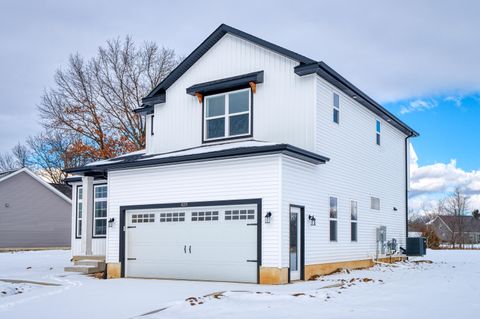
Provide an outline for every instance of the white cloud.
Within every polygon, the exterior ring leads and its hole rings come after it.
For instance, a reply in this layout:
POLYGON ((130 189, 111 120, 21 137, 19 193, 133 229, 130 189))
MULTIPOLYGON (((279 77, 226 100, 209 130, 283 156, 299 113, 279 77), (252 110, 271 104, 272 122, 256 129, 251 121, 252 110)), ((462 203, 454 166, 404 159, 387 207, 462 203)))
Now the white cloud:
POLYGON ((401 107, 400 112, 402 114, 410 113, 416 111, 423 111, 427 110, 432 109, 438 106, 438 102, 436 100, 432 99, 428 100, 417 99, 412 101, 407 105, 401 107))
POLYGON ((455 187, 460 187, 469 197, 469 201, 471 208, 480 208, 480 171, 475 170, 467 171, 457 167, 457 163, 454 158, 448 163, 437 163, 423 166, 419 166, 418 161, 418 157, 412 145, 411 144, 410 149, 410 208, 416 210, 421 208, 426 205, 434 205, 437 200, 454 190, 455 187))
POLYGON ((462 106, 463 96, 459 95, 458 96, 452 95, 453 96, 448 96, 444 98, 444 101, 449 102, 453 102, 457 107, 461 107, 462 106))

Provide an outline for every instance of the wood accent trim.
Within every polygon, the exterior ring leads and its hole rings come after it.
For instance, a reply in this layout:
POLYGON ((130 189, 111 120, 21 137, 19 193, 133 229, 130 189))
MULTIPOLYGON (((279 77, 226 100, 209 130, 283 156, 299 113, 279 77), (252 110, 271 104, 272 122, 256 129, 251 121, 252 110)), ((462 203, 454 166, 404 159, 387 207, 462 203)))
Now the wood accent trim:
POLYGON ((269 285, 287 284, 289 281, 289 269, 288 267, 284 268, 268 267, 260 267, 260 271, 259 274, 260 278, 259 283, 262 284, 271 284, 269 285))
POLYGON ((256 92, 256 83, 252 81, 251 82, 250 80, 249 85, 251 88, 253 94, 257 93, 256 92))
MULTIPOLYGON (((364 269, 369 268, 375 265, 374 260, 370 259, 360 260, 340 262, 329 263, 310 265, 305 265, 305 280, 314 280, 316 277, 326 275, 332 274, 342 269, 364 269)), ((406 260, 408 258, 405 256, 395 256, 391 257, 380 258, 376 261, 384 263, 392 263, 406 260)))
POLYGON ((199 103, 202 103, 203 101, 203 97, 202 93, 198 92, 196 92, 195 95, 197 98, 199 103))
POLYGON ((119 263, 108 263, 107 266, 107 279, 121 278, 121 264, 119 263))

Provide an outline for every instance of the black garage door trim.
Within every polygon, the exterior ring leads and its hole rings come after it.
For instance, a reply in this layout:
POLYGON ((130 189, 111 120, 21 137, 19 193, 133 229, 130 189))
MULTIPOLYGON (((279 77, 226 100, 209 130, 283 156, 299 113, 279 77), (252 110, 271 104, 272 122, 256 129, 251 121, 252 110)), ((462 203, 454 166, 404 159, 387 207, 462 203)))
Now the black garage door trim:
POLYGON ((214 201, 194 202, 174 203, 158 204, 136 205, 120 206, 120 231, 119 254, 119 258, 121 265, 121 277, 125 277, 125 229, 126 211, 130 210, 153 209, 187 207, 223 206, 253 204, 257 204, 257 261, 257 284, 260 280, 260 271, 262 256, 262 199, 241 199, 237 200, 222 200, 214 201))

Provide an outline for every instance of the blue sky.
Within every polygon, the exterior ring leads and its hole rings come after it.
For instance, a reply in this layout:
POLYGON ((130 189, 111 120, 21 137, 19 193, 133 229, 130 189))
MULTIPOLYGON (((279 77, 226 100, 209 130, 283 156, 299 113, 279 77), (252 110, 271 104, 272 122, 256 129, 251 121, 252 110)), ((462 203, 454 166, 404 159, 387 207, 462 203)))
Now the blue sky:
POLYGON ((419 164, 424 165, 444 162, 448 162, 452 159, 456 159, 459 166, 466 170, 480 170, 480 93, 471 93, 464 95, 445 95, 441 96, 435 95, 404 99, 383 104, 389 109, 395 113, 399 118, 420 132, 421 136, 412 141, 419 159, 419 164))
POLYGON ((351 1, 341 0, 266 0, 253 3, 223 0, 188 1, 116 0, 114 5, 108 0, 71 1, 67 0, 1 0, 0 5, 0 38, 2 42, 0 53, 0 152, 8 151, 12 146, 41 131, 36 108, 43 91, 52 84, 55 70, 66 65, 70 54, 77 53, 90 58, 106 40, 130 35, 140 44, 144 41, 153 41, 162 46, 173 49, 181 56, 187 55, 222 22, 314 59, 325 62, 420 133, 420 137, 414 140, 412 154, 412 207, 419 207, 424 201, 433 201, 456 185, 464 187, 471 196, 473 205, 480 207, 480 129, 476 129, 480 118, 480 18, 480 1, 472 0, 457 1, 415 0, 392 1, 376 0, 351 1))

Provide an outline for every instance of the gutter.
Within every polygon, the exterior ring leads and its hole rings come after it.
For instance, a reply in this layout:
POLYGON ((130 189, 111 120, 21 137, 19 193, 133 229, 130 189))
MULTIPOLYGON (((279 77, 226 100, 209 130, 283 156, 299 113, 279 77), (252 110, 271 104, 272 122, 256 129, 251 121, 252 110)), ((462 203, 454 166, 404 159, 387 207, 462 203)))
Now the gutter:
POLYGON ((409 195, 409 189, 408 191, 409 185, 409 170, 408 163, 409 165, 408 152, 408 139, 412 137, 413 136, 417 136, 413 133, 411 133, 405 137, 405 189, 405 204, 406 212, 405 210, 406 222, 406 236, 405 247, 406 247, 408 239, 408 221, 409 207, 408 203, 409 195))

